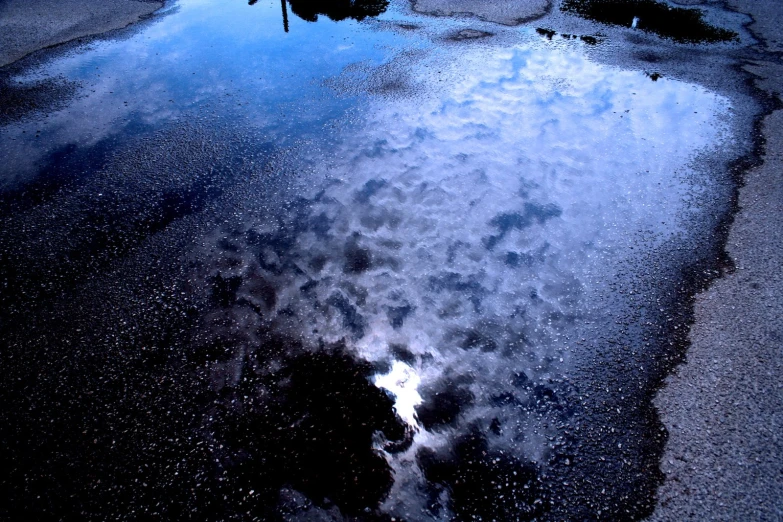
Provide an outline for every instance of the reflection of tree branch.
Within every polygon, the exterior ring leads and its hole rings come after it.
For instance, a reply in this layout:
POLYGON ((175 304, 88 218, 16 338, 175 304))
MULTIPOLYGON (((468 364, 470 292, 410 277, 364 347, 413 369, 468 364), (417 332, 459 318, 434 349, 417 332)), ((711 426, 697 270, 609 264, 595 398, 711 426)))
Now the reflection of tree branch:
MULTIPOLYGON (((390 0, 288 0, 293 13, 303 20, 310 22, 316 22, 319 15, 324 15, 334 21, 340 21, 349 18, 360 21, 368 17, 375 17, 386 11, 390 0)), ((289 33, 289 27, 286 0, 281 0, 284 31, 289 33)), ((255 5, 258 0, 248 0, 248 5, 255 5)))
POLYGON ((373 17, 382 14, 388 7, 388 0, 319 0, 288 0, 292 11, 303 20, 311 22, 317 21, 319 15, 325 15, 333 21, 338 21, 350 18, 357 20, 362 20, 368 17, 373 17))

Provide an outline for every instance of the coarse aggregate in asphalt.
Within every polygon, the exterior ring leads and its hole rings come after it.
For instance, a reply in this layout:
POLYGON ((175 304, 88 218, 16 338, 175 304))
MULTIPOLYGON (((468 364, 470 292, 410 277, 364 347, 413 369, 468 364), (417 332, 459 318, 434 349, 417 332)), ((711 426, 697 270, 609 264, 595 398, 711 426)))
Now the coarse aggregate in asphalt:
POLYGON ((99 34, 127 26, 152 13, 163 5, 162 1, 150 0, 4 0, 0 4, 0 67, 13 62, 35 51, 80 38, 99 34))
MULTIPOLYGON (((654 402, 670 435, 660 466, 667 478, 659 490, 658 506, 650 521, 702 520, 783 520, 783 359, 783 173, 783 111, 778 109, 766 116, 757 128, 763 148, 762 162, 744 174, 744 182, 739 191, 738 208, 725 246, 735 266, 697 297, 686 360, 668 379, 654 402)), ((783 104, 783 69, 779 53, 783 39, 783 11, 777 2, 732 1, 731 7, 752 16, 753 22, 748 26, 758 40, 760 54, 742 62, 761 95, 769 98, 772 108, 783 104)))

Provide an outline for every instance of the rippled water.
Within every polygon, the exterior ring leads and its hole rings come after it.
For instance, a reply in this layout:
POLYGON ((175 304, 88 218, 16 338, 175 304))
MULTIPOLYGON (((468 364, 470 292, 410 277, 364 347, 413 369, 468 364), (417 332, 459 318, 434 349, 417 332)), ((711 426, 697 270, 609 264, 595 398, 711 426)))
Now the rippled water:
POLYGON ((10 73, 10 82, 59 84, 69 97, 7 123, 1 129, 3 313, 9 381, 4 389, 8 477, 10 510, 44 494, 39 513, 134 513, 182 519, 335 519, 344 515, 370 519, 495 519, 639 517, 648 511, 659 476, 656 460, 662 437, 649 401, 686 319, 676 313, 687 275, 714 251, 714 230, 729 208, 732 185, 724 167, 740 153, 732 99, 694 84, 609 65, 591 56, 589 41, 545 38, 531 26, 508 28, 471 20, 428 18, 395 4, 377 18, 341 11, 316 17, 288 4, 182 0, 123 38, 92 43, 10 73))

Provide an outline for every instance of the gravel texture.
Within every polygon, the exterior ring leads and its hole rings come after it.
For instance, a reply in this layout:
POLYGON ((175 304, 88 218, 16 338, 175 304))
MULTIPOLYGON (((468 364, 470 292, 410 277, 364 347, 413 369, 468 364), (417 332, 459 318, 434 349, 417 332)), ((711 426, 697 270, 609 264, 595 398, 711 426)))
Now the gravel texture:
MULTIPOLYGON (((732 226, 726 247, 737 269, 716 282, 695 300, 695 323, 690 332, 691 345, 685 362, 667 381, 655 401, 670 436, 661 465, 667 479, 659 491, 659 504, 651 520, 660 521, 703 520, 783 520, 783 317, 783 182, 783 111, 778 110, 765 117, 762 128, 765 141, 764 163, 747 173, 739 195, 739 211, 732 226)), ((783 11, 779 3, 736 1, 734 7, 753 16, 754 21, 749 27, 760 41, 758 46, 765 58, 746 63, 745 70, 753 74, 758 88, 778 98, 783 90, 780 58, 766 52, 779 50, 783 11)))
POLYGON ((3 0, 0 3, 0 67, 18 60, 35 51, 79 38, 121 28, 138 21, 163 6, 163 2, 134 0, 3 0))
POLYGON ((748 174, 740 199, 742 209, 732 229, 728 249, 738 267, 734 273, 718 281, 696 301, 696 321, 691 331, 691 345, 686 362, 669 380, 656 402, 671 436, 661 466, 667 480, 659 492, 659 507, 651 520, 779 520, 783 519, 783 374, 781 351, 783 342, 783 261, 783 190, 781 186, 783 111, 777 111, 766 119, 767 151, 764 165, 748 174))
POLYGON ((514 25, 540 17, 547 13, 551 6, 550 0, 497 0, 490 2, 483 0, 413 0, 412 4, 414 10, 421 13, 439 16, 473 16, 483 20, 508 25, 514 25))

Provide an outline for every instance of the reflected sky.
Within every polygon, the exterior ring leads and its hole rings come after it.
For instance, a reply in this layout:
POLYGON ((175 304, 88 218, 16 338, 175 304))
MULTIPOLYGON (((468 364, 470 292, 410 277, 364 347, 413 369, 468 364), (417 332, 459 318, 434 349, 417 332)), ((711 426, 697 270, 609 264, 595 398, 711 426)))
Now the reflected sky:
MULTIPOLYGON (((79 86, 65 106, 0 128, 1 185, 10 195, 48 176, 71 180, 3 216, 1 262, 14 268, 11 285, 23 297, 3 296, 27 318, 37 318, 40 305, 91 326, 116 313, 123 319, 95 332, 99 348, 129 338, 122 354, 157 346, 176 355, 176 364, 162 356, 152 368, 176 367, 207 400, 176 405, 201 422, 186 438, 211 449, 192 485, 193 503, 231 497, 226 510, 286 513, 299 518, 365 513, 408 520, 463 518, 567 518, 567 508, 544 500, 566 481, 549 480, 565 466, 595 481, 581 487, 588 495, 606 489, 618 516, 639 506, 624 491, 651 498, 643 415, 607 419, 608 406, 584 391, 604 379, 639 382, 639 392, 610 395, 613 411, 635 411, 648 403, 642 366, 663 320, 664 274, 674 282, 688 259, 672 254, 708 242, 725 196, 724 180, 702 160, 731 143, 731 101, 694 84, 596 63, 582 40, 547 40, 530 27, 492 29, 485 22, 441 20, 367 1, 333 11, 292 1, 287 30, 277 1, 183 0, 118 40, 93 43, 24 72, 16 81, 62 78, 79 86), (611 445, 584 457, 580 448, 597 417, 611 445), (124 283, 157 276, 168 279, 160 290, 136 289, 138 299, 127 303, 124 283), (175 336, 146 326, 178 307, 175 336), (620 353, 634 368, 621 373, 602 364, 620 353), (269 171, 285 181, 285 190, 272 193, 269 171), (628 460, 632 472, 618 477, 610 466, 628 460), (444 41, 459 30, 482 38, 444 41), (296 467, 266 450, 296 455, 296 467), (91 302, 87 288, 110 299, 91 302), (639 283, 629 293, 617 281, 639 283), (247 489, 266 495, 248 501, 247 489), (357 406, 343 407, 346 394, 357 406), (494 484, 510 484, 501 495, 494 484)), ((77 346, 85 345, 80 328, 64 335, 77 346)), ((174 448, 172 460, 186 462, 192 452, 174 448)))
MULTIPOLYGON (((346 131, 327 162, 318 163, 312 178, 325 180, 306 191, 291 216, 247 221, 234 230, 217 229, 202 255, 209 259, 195 277, 205 280, 232 278, 236 283, 232 302, 252 302, 260 277, 279 290, 274 310, 251 313, 243 305, 229 308, 230 323, 262 325, 305 338, 314 345, 348 339, 364 359, 392 368, 375 379, 398 395, 397 411, 418 430, 410 448, 391 457, 397 480, 383 509, 405 519, 420 520, 419 511, 437 518, 448 509, 483 516, 514 511, 499 500, 484 508, 456 496, 458 476, 444 479, 438 470, 448 466, 466 437, 478 437, 484 450, 514 455, 524 461, 507 464, 521 473, 530 464, 544 471, 563 459, 568 438, 561 428, 585 413, 577 390, 589 384, 578 376, 609 339, 624 336, 617 320, 638 304, 608 289, 628 271, 655 258, 657 250, 700 241, 711 219, 701 203, 715 197, 715 188, 696 159, 729 140, 729 100, 697 86, 598 64, 586 58, 584 42, 551 46, 532 36, 512 48, 466 47, 452 54, 437 50, 418 62, 410 81, 426 87, 413 99, 370 98, 361 125, 346 131), (441 505, 421 495, 428 481, 436 481, 456 495, 441 505)), ((627 341, 634 353, 646 351, 644 334, 627 341)), ((226 321, 224 311, 212 316, 215 323, 226 321)), ((661 295, 647 292, 648 305, 661 295)), ((657 323, 657 310, 644 317, 657 323)), ((226 330, 219 326, 213 335, 226 336, 226 330)), ((486 481, 500 479, 487 470, 486 481)))
POLYGON ((48 153, 70 144, 88 147, 109 136, 132 135, 159 128, 181 117, 226 118, 262 128, 280 146, 289 145, 291 140, 319 133, 324 124, 344 115, 353 102, 322 85, 324 79, 337 75, 348 64, 359 62, 377 66, 389 57, 389 47, 401 44, 401 39, 390 32, 361 31, 352 19, 337 23, 326 17, 314 24, 293 16, 289 21, 290 33, 283 32, 280 5, 271 1, 250 6, 241 2, 216 3, 208 0, 183 1, 156 15, 157 19, 142 31, 119 41, 99 42, 15 79, 22 82, 51 77, 62 77, 83 85, 69 106, 33 123, 14 124, 2 129, 4 154, 10 161, 3 166, 3 183, 7 185, 17 177, 32 177, 48 153), (37 141, 25 140, 23 134, 41 134, 37 141))

